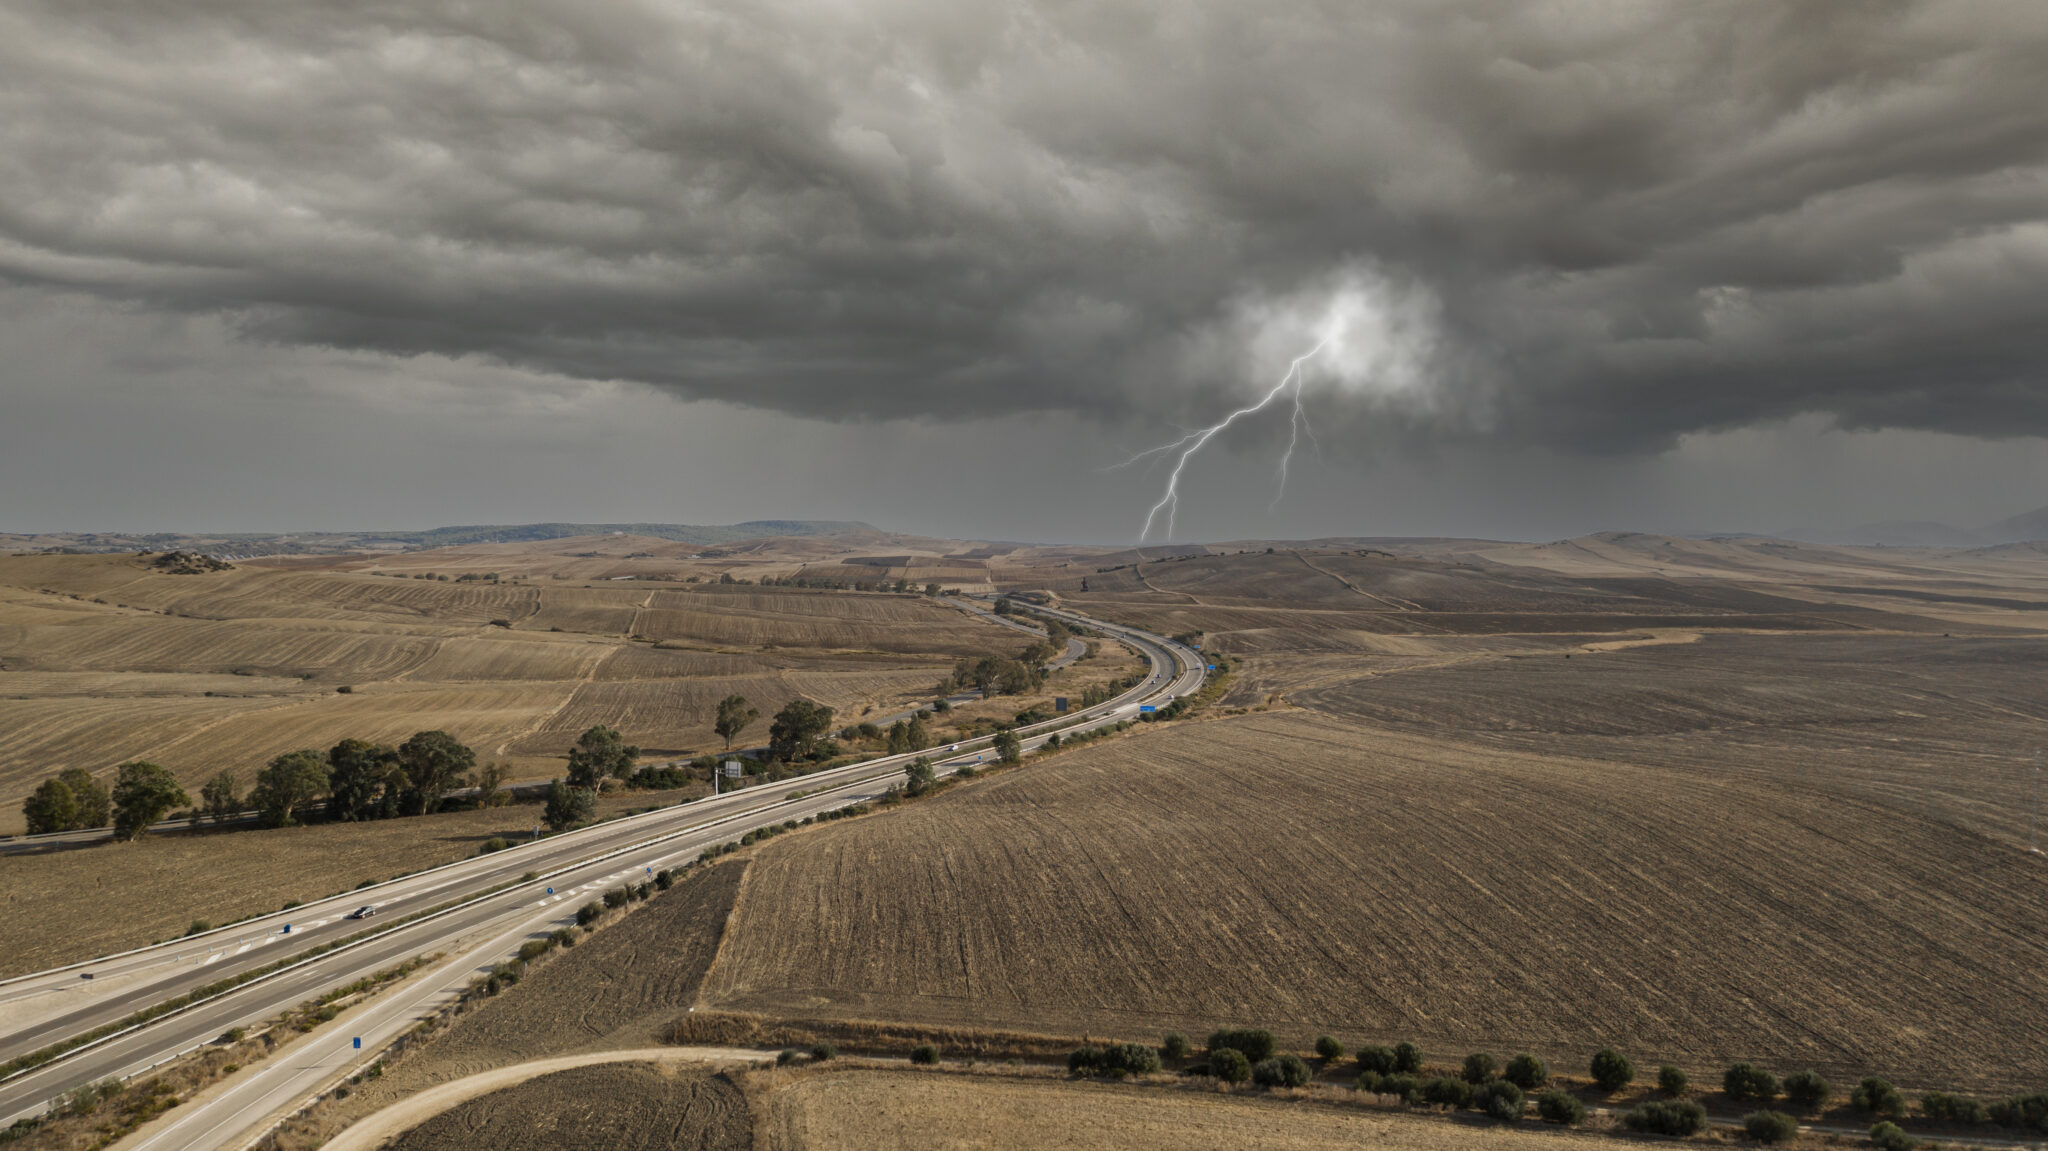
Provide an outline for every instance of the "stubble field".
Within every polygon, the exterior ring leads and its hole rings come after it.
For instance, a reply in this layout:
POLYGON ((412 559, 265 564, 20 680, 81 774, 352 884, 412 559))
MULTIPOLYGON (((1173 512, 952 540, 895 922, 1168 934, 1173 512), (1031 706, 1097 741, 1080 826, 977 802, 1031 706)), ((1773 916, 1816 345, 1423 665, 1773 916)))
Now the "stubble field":
POLYGON ((620 1151, 684 1147, 708 1151, 748 1151, 755 1146, 745 1098, 725 1075, 649 1062, 577 1068, 557 1072, 457 1105, 386 1144, 393 1151, 466 1151, 484 1146, 499 1151, 620 1151))

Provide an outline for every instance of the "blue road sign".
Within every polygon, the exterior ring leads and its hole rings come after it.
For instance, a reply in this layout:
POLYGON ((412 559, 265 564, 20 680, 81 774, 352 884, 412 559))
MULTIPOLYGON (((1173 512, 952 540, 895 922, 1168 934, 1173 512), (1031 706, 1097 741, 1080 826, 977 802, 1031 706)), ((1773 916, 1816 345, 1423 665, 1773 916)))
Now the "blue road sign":
POLYGON ((1212 671, 1216 670, 1216 665, 1207 665, 1207 670, 1212 671))
POLYGON ((291 925, 288 923, 283 925, 282 932, 284 934, 289 934, 291 931, 291 925))
POLYGON ((360 1049, 362 1046, 362 1041, 360 1037, 355 1037, 353 1040, 353 1045, 354 1049, 360 1049))
POLYGON ((550 895, 554 895, 554 888, 550 886, 546 888, 546 893, 550 895))
POLYGON ((1157 711, 1156 706, 1152 705, 1141 705, 1139 709, 1141 713, 1152 713, 1157 711))

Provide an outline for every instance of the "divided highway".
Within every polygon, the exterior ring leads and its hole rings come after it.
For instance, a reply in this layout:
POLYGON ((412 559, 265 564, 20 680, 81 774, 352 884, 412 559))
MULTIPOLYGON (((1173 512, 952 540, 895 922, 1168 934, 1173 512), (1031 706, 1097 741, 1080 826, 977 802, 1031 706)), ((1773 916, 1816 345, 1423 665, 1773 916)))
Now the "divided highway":
MULTIPOLYGON (((59 1059, 0 1081, 0 1126, 40 1112, 67 1090, 111 1077, 127 1078, 326 991, 418 955, 440 952, 451 958, 383 994, 140 1132, 132 1145, 153 1149, 235 1147, 267 1128, 271 1116, 320 1090, 357 1056, 348 1039, 361 1035, 365 1052, 377 1049, 465 988, 472 977, 510 957, 524 941, 572 921, 576 908, 603 890, 697 858, 699 852, 763 826, 801 819, 878 796, 897 781, 915 753, 880 758, 621 819, 457 863, 179 941, 0 982, 0 1061, 45 1047, 237 973, 255 970, 314 947, 374 931, 378 934, 272 973, 178 1013, 96 1042, 59 1059), (378 908, 369 920, 345 918, 363 904, 378 908)), ((1090 730, 1134 718, 1142 706, 1159 706, 1200 689, 1206 667, 1198 653, 1169 639, 1057 609, 1033 609, 1130 643, 1150 664, 1146 680, 1110 701, 1018 730, 1031 750, 1052 734, 1090 730)), ((938 764, 942 775, 991 757, 989 738, 962 742, 938 764)))

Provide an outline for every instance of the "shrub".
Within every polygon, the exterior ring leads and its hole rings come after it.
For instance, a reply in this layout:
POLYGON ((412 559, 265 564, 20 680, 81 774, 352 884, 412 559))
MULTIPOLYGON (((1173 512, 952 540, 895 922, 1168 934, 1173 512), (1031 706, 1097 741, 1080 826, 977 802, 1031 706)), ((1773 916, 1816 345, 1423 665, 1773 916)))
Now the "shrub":
POLYGON ((594 901, 587 903, 578 909, 576 916, 576 921, 579 926, 588 926, 603 916, 604 910, 602 905, 594 901))
POLYGON ((523 962, 529 962, 550 950, 552 943, 548 940, 530 940, 522 944, 517 954, 519 960, 523 962))
POLYGON ((1990 1106, 1988 1110, 1991 1120, 2001 1126, 2015 1128, 2033 1128, 2048 1131, 2048 1092, 2021 1096, 2013 1096, 1990 1106))
POLYGON ((1808 1112, 1820 1110, 1830 1096, 1830 1085, 1815 1071, 1809 1070, 1787 1076, 1783 1084, 1785 1096, 1789 1102, 1808 1112))
POLYGON ((1912 1151, 1919 1146, 1919 1141, 1909 1135, 1893 1122, 1881 1121, 1870 1129, 1869 1136, 1871 1143, 1881 1151, 1912 1151))
POLYGON ((913 1064, 924 1065, 936 1065, 940 1059, 939 1049, 933 1044, 922 1044, 913 1048, 910 1054, 910 1060, 913 1064))
POLYGON ((1445 1076, 1430 1079, 1421 1085, 1421 1096, 1425 1102, 1457 1108, 1470 1106, 1472 1095, 1471 1085, 1458 1078, 1445 1076))
POLYGON ((1333 1062, 1342 1058, 1345 1053, 1344 1045, 1332 1036, 1324 1035, 1317 1038, 1314 1045, 1314 1049, 1318 1057, 1328 1062, 1333 1062))
POLYGON ((1070 1073, 1078 1075, 1094 1075, 1100 1073, 1104 1065, 1104 1054, 1101 1048, 1093 1045, 1084 1045, 1070 1052, 1067 1061, 1067 1067, 1070 1073))
POLYGON ((1223 1083, 1241 1083, 1247 1081, 1252 1073, 1252 1064, 1243 1052, 1233 1047, 1216 1047, 1211 1050, 1209 1056, 1209 1073, 1223 1083))
POLYGON ((1688 1086, 1688 1078, 1682 1069, 1669 1065, 1661 1066, 1658 1073, 1658 1090, 1668 1097, 1675 1098, 1684 1094, 1688 1086))
POLYGON ((1463 1064, 1463 1077, 1468 1083, 1478 1084, 1487 1081, 1494 1075, 1496 1068, 1496 1061, 1493 1056, 1487 1053, 1473 1053, 1466 1057, 1463 1064))
MULTIPOLYGON (((1367 1089, 1381 1095, 1396 1097, 1405 1102, 1413 1103, 1420 1098, 1421 1084, 1415 1076, 1405 1073, 1377 1076, 1373 1086, 1367 1089)), ((1359 1077, 1362 1083, 1371 1073, 1359 1077)))
POLYGON ((574 947, 575 942, 575 934, 571 929, 561 928, 550 933, 549 940, 562 948, 574 947))
POLYGON ((1503 1071, 1503 1078, 1526 1091, 1531 1091, 1544 1085, 1547 1080, 1547 1068, 1543 1061, 1531 1054, 1523 1053, 1510 1060, 1503 1071))
POLYGON ((1260 1061, 1252 1069, 1253 1080, 1257 1085, 1267 1087, 1298 1087, 1307 1085, 1313 1079, 1313 1071, 1302 1059, 1290 1053, 1260 1061))
POLYGON ((1585 1105, 1575 1096, 1565 1091, 1553 1088, 1540 1095, 1537 1100, 1537 1110, 1540 1117, 1547 1122, 1566 1125, 1577 1125, 1584 1121, 1586 1113, 1585 1105))
POLYGON ((1274 1056, 1275 1042, 1270 1032, 1262 1029, 1219 1029, 1210 1035, 1207 1046, 1212 1053, 1219 1049, 1228 1048, 1242 1052, 1248 1060, 1255 1063, 1274 1056))
POLYGON ((1592 1079, 1601 1091, 1611 1094, 1628 1085, 1634 1078, 1634 1070, 1630 1060, 1610 1047, 1602 1049, 1593 1056, 1589 1068, 1592 1079))
POLYGON ((1921 1111, 1928 1119, 1966 1124, 1982 1124, 1989 1121, 1990 1116, 1984 1105, 1972 1097, 1941 1092, 1929 1092, 1921 1099, 1921 1111))
POLYGON ((624 887, 607 890, 603 895, 603 902, 605 907, 614 909, 624 906, 628 901, 630 897, 628 892, 624 887))
POLYGON ((1748 1137, 1761 1143, 1772 1144, 1786 1142, 1796 1137, 1798 1130, 1797 1121, 1791 1116, 1782 1112, 1767 1109, 1750 1113, 1743 1118, 1744 1130, 1748 1137))
POLYGON ((1623 1116, 1623 1124, 1632 1131, 1682 1137, 1696 1134, 1705 1129, 1706 1121, 1705 1110, 1699 1103, 1688 1101, 1649 1101, 1636 1106, 1623 1116))
POLYGON ((828 1061, 836 1057, 837 1050, 835 1045, 828 1041, 818 1043, 812 1046, 810 1053, 812 1059, 819 1062, 828 1061))
POLYGON ((1746 1062, 1739 1062, 1726 1069, 1723 1080, 1723 1090, 1730 1098, 1739 1100, 1750 1099, 1768 1102, 1778 1094, 1778 1082, 1774 1076, 1746 1062))
POLYGON ((1383 1075, 1397 1071, 1395 1051, 1383 1046, 1368 1046, 1359 1049, 1356 1053, 1356 1059, 1361 1072, 1383 1075))
POLYGON ((194 919, 189 926, 184 935, 189 936, 200 934, 211 930, 212 926, 208 920, 194 919))
POLYGON ((507 849, 513 846, 512 842, 508 839, 503 837, 493 837, 480 844, 478 851, 478 855, 486 855, 507 849))
POLYGON ((799 1053, 796 1049, 790 1048, 785 1048, 777 1053, 776 1062, 778 1066, 786 1065, 795 1061, 799 1053))
POLYGON ((1151 1074, 1160 1071, 1161 1065, 1158 1053, 1148 1045, 1133 1043, 1111 1045, 1103 1050, 1102 1063, 1104 1071, 1134 1074, 1151 1074))
POLYGON ((1505 1079, 1490 1081, 1480 1086, 1474 1093, 1474 1103, 1477 1108, 1491 1117, 1502 1121, 1515 1121, 1521 1117, 1525 1104, 1524 1091, 1517 1085, 1505 1079))
POLYGON ((1422 1070, 1423 1054, 1420 1048, 1413 1043, 1404 1041, 1394 1047, 1395 1061, 1394 1069, 1397 1073, 1416 1074, 1422 1070))
POLYGON ((1161 1049, 1164 1057, 1178 1062, 1186 1060, 1191 1055, 1191 1045, 1186 1035, 1178 1032, 1170 1032, 1164 1038, 1161 1049))
POLYGON ((1904 1098, 1888 1081, 1875 1076, 1864 1078, 1851 1093, 1850 1100, 1853 1106, 1866 1112, 1891 1118, 1903 1117, 1906 1109, 1904 1098))

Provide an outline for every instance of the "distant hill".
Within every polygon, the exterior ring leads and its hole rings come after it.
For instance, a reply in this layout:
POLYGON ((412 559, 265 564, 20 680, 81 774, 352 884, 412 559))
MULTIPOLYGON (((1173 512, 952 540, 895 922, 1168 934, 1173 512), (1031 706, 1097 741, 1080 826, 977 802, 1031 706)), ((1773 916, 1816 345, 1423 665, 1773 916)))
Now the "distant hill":
POLYGON ((874 533, 878 530, 865 523, 844 521, 769 520, 726 525, 692 525, 645 523, 551 523, 516 525, 463 525, 415 531, 185 534, 169 533, 76 533, 0 534, 0 550, 93 553, 182 550, 245 557, 271 555, 328 554, 368 551, 405 551, 500 542, 531 542, 590 535, 625 534, 663 539, 695 545, 713 545, 760 538, 874 533))
POLYGON ((2048 539, 2048 506, 1979 528, 1961 528, 1939 522, 1894 520, 1865 524, 1843 531, 1795 529, 1781 533, 1784 537, 1823 543, 1917 547, 1983 547, 2048 539))

